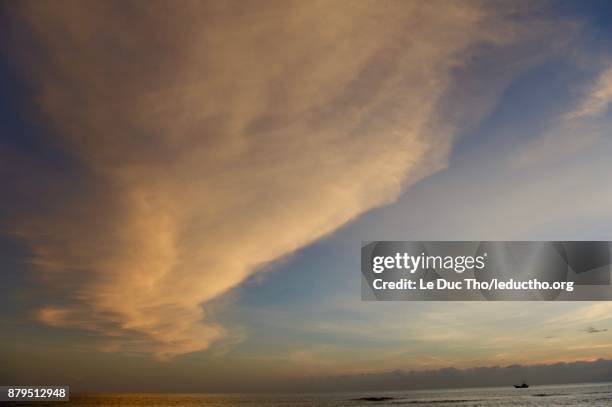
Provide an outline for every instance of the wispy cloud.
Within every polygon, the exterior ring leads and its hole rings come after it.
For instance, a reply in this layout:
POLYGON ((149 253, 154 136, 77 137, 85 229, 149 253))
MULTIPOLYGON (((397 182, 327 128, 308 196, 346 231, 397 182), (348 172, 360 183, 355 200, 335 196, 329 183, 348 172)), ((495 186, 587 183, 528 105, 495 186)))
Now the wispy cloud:
POLYGON ((516 167, 533 167, 538 166, 545 162, 558 162, 568 157, 581 153, 594 145, 609 132, 609 123, 602 119, 605 115, 612 100, 612 70, 611 66, 605 66, 596 78, 584 88, 583 93, 573 107, 559 116, 547 130, 536 136, 525 151, 512 159, 516 167))
POLYGON ((584 328, 584 332, 591 334, 596 333, 600 333, 607 332, 608 330, 607 328, 603 329, 598 329, 593 327, 589 327, 585 329, 584 328))
POLYGON ((593 85, 588 90, 584 99, 576 109, 565 116, 569 119, 572 119, 594 117, 602 115, 606 113, 610 104, 612 101, 612 67, 609 67, 601 73, 599 77, 593 85))
POLYGON ((560 326, 575 326, 586 321, 593 323, 612 319, 612 304, 605 302, 595 303, 583 305, 561 315, 553 317, 542 322, 545 324, 560 326))

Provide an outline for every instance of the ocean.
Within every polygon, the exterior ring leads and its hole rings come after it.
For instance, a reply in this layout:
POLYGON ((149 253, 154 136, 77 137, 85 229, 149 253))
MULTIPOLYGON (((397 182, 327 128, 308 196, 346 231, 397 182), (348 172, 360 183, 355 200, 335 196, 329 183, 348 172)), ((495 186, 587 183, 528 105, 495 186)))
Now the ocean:
MULTIPOLYGON (((217 394, 96 394, 73 395, 71 402, 58 402, 44 405, 90 407, 112 406, 141 407, 161 407, 165 406, 180 407, 212 406, 227 407, 237 406, 244 407, 288 407, 393 406, 408 406, 412 407, 427 406, 459 406, 468 407, 493 406, 497 407, 518 406, 612 406, 612 383, 597 383, 593 384, 553 385, 533 386, 527 389, 516 389, 512 387, 480 388, 414 391, 310 394, 256 395, 237 394, 233 395, 217 394)), ((21 405, 31 406, 33 403, 22 403, 21 405)), ((39 407, 43 403, 34 403, 39 407)))

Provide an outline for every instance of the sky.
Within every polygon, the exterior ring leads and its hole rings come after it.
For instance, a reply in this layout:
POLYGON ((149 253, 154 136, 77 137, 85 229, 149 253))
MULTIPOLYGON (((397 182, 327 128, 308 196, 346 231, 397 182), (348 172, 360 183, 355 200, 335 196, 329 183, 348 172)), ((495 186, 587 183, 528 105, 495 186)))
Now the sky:
POLYGON ((0 169, 3 180, 0 208, 0 358, 2 383, 70 383, 75 389, 103 391, 229 391, 325 389, 325 378, 384 377, 385 373, 492 367, 593 363, 594 379, 612 378, 609 364, 598 359, 612 359, 612 305, 608 303, 361 302, 359 256, 361 240, 611 240, 612 111, 612 8, 606 1, 494 2, 465 1, 283 2, 81 2, 64 0, 52 3, 27 1, 0 6, 0 169))

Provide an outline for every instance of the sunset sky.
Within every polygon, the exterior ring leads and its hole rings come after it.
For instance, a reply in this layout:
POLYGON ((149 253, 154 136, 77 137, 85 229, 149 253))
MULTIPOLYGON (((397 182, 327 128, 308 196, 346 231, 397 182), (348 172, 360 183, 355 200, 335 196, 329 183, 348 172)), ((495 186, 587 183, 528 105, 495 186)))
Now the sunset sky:
POLYGON ((359 265, 361 240, 612 240, 612 5, 607 1, 234 1, 58 1, 4 2, 0 7, 0 281, 0 383, 68 383, 81 390, 249 391, 262 388, 290 389, 290 381, 365 373, 612 359, 612 303, 546 302, 361 302, 359 265))

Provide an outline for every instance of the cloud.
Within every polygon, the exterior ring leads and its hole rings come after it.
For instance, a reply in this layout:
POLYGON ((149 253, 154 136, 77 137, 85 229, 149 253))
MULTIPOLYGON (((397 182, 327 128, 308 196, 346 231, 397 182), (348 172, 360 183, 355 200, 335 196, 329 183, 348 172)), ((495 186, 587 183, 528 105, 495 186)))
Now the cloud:
POLYGON ((321 378, 312 378, 307 381, 296 383, 296 387, 302 391, 361 391, 365 389, 375 391, 427 389, 443 389, 465 387, 509 386, 522 380, 533 385, 568 383, 600 382, 609 381, 612 376, 612 360, 600 359, 592 361, 563 362, 553 364, 519 365, 480 367, 465 369, 446 368, 437 370, 409 371, 400 370, 388 372, 356 374, 332 376, 321 378))
POLYGON ((584 332, 591 334, 596 333, 601 333, 606 332, 609 330, 607 329, 597 329, 593 327, 589 327, 585 329, 584 328, 584 332))
POLYGON ((367 3, 271 2, 264 7, 258 2, 106 2, 88 3, 64 1, 55 3, 27 2, 11 5, 13 34, 22 44, 9 50, 36 95, 37 111, 63 152, 81 166, 81 182, 67 188, 65 180, 50 179, 44 186, 48 200, 44 211, 24 211, 9 222, 8 228, 32 248, 32 262, 47 293, 45 304, 35 314, 47 325, 91 330, 106 338, 105 350, 148 352, 163 358, 205 348, 228 333, 202 305, 231 289, 262 266, 328 234, 369 209, 391 202, 409 185, 446 165, 453 140, 452 124, 438 118, 436 107, 453 80, 452 71, 471 58, 480 44, 508 44, 521 38, 522 28, 512 19, 476 3, 412 2, 367 3))
POLYGON ((517 156, 512 158, 515 167, 536 166, 540 165, 544 162, 557 162, 585 151, 594 146, 600 139, 609 133, 609 123, 604 119, 609 104, 612 100, 612 68, 608 64, 601 71, 595 80, 586 87, 583 94, 571 109, 558 117, 554 124, 542 134, 536 136, 527 149, 517 156))
POLYGON ((567 312, 562 315, 556 316, 545 321, 544 323, 553 325, 564 326, 570 326, 577 325, 585 321, 589 321, 593 323, 610 320, 612 317, 610 313, 612 310, 612 304, 605 302, 597 302, 577 307, 569 312, 567 312))
POLYGON ((570 119, 594 117, 605 114, 612 99, 612 67, 608 67, 599 76, 595 84, 591 86, 583 100, 575 110, 567 114, 566 117, 570 119))

